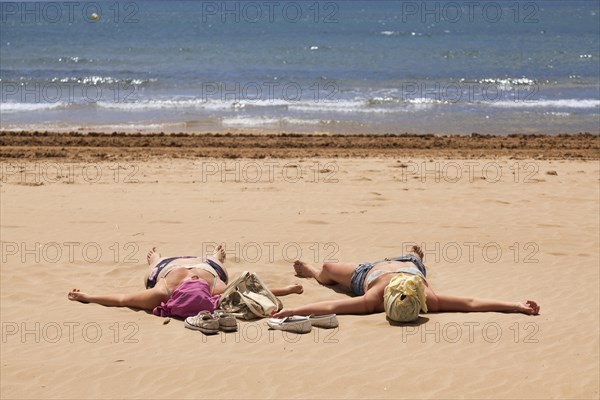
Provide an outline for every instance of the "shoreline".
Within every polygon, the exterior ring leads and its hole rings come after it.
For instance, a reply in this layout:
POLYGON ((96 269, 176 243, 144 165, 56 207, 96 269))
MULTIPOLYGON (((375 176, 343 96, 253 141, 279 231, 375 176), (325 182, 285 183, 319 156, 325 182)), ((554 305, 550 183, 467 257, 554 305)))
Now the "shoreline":
POLYGON ((469 135, 401 134, 366 134, 348 135, 273 133, 129 133, 67 132, 7 131, 0 133, 0 160, 28 159, 81 160, 91 161, 110 160, 145 160, 165 158, 223 158, 227 159, 248 158, 254 159, 273 158, 330 157, 336 158, 406 157, 473 158, 558 159, 600 160, 600 135, 589 133, 550 135, 514 134, 503 136, 473 133, 469 135))

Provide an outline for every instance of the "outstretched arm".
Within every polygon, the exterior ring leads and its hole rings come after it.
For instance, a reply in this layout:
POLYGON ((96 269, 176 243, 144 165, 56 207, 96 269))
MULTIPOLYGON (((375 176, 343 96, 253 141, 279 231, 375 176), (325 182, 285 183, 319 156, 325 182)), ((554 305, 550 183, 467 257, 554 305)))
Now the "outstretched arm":
POLYGON ((313 303, 295 308, 283 309, 272 316, 279 318, 295 315, 313 315, 336 314, 370 314, 383 311, 383 303, 382 298, 378 298, 374 293, 368 293, 363 296, 339 300, 326 301, 313 303))
POLYGON ((540 308, 536 302, 529 300, 522 302, 509 302, 490 299, 441 295, 435 295, 431 296, 428 292, 427 301, 427 305, 430 312, 516 312, 531 315, 538 315, 540 308))
POLYGON ((86 303, 94 303, 111 307, 130 307, 148 310, 152 310, 159 305, 164 300, 165 295, 155 288, 151 289, 129 294, 94 295, 83 294, 78 289, 74 289, 68 293, 68 298, 74 301, 78 301, 86 303))

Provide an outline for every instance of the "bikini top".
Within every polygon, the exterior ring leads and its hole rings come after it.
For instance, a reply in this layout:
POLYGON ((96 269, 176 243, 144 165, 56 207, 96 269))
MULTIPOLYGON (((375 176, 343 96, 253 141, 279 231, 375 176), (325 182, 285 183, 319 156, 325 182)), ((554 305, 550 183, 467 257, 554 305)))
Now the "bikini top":
POLYGON ((366 279, 366 285, 367 287, 376 279, 380 276, 386 274, 396 274, 404 272, 404 273, 408 273, 419 276, 422 278, 426 278, 423 274, 418 268, 414 267, 403 267, 393 271, 377 270, 372 272, 366 279))

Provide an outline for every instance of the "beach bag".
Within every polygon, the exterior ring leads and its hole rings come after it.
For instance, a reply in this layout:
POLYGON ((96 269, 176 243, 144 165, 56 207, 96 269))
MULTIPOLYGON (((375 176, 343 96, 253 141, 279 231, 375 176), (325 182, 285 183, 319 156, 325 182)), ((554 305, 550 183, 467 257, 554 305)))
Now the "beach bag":
POLYGON ((218 304, 219 308, 231 314, 237 318, 248 320, 258 318, 262 318, 271 317, 271 312, 280 310, 284 307, 281 302, 267 287, 258 277, 255 273, 245 271, 236 280, 229 284, 221 296, 218 304))

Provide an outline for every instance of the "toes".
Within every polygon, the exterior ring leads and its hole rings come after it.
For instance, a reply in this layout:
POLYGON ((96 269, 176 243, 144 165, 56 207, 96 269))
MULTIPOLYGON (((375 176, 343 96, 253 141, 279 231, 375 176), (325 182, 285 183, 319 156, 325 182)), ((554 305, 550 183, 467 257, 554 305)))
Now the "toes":
POLYGON ((420 246, 414 245, 411 250, 418 255, 421 260, 423 260, 424 256, 424 254, 420 246))
POLYGON ((153 247, 147 254, 147 258, 149 264, 150 262, 150 260, 153 255, 156 251, 156 247, 153 247))
POLYGON ((216 248, 213 254, 213 257, 216 257, 219 261, 224 262, 226 257, 225 248, 223 244, 219 244, 216 248))

